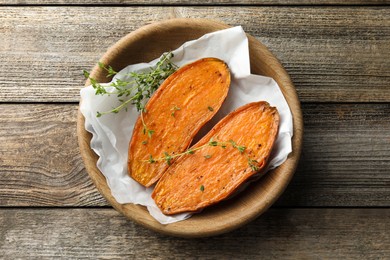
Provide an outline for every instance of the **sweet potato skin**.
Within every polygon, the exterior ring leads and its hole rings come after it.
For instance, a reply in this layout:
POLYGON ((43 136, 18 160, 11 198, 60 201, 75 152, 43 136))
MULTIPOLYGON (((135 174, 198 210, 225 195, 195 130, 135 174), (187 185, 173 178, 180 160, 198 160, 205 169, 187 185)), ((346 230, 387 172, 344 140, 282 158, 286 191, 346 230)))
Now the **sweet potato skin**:
POLYGON ((276 108, 272 107, 266 102, 254 102, 246 105, 231 113, 223 119, 205 136, 190 149, 199 147, 209 143, 211 139, 220 142, 232 140, 238 145, 246 147, 243 153, 230 144, 225 148, 207 145, 193 154, 185 155, 176 160, 164 174, 154 189, 152 197, 164 214, 169 215, 184 212, 196 212, 206 207, 214 204, 230 196, 247 180, 255 174, 261 173, 265 168, 278 132, 279 120, 279 115, 276 108), (252 161, 252 166, 256 164, 256 170, 251 167, 250 160, 256 160, 257 164, 252 161))
POLYGON ((144 127, 141 116, 139 117, 134 127, 133 134, 129 144, 128 163, 128 168, 129 174, 134 180, 147 187, 154 185, 169 166, 166 161, 158 161, 154 163, 145 163, 148 159, 162 157, 166 153, 170 154, 179 153, 187 149, 195 135, 204 124, 211 119, 221 106, 227 95, 231 80, 229 70, 226 64, 221 60, 214 58, 204 58, 182 67, 165 80, 146 105, 146 112, 142 114, 143 119, 148 129, 155 131, 151 136, 144 132, 144 127))

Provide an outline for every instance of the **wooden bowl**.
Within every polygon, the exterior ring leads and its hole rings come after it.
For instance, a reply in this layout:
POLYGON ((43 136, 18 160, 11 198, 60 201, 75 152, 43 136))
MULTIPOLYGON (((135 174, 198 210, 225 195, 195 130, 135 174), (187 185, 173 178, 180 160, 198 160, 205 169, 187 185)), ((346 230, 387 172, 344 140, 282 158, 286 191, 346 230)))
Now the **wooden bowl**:
MULTIPOLYGON (((145 207, 132 204, 119 204, 112 196, 105 178, 96 166, 98 157, 90 148, 91 135, 84 129, 84 118, 79 111, 78 116, 78 137, 81 153, 87 172, 99 191, 115 209, 130 219, 150 229, 166 234, 184 237, 202 237, 215 235, 227 232, 237 228, 249 222, 261 214, 271 206, 286 188, 296 169, 299 160, 302 144, 303 126, 302 115, 296 91, 286 71, 268 49, 253 37, 248 35, 250 51, 251 69, 252 73, 272 77, 279 85, 289 105, 293 115, 294 133, 292 140, 292 152, 281 166, 269 172, 259 180, 253 183, 244 191, 232 199, 223 202, 215 206, 210 207, 186 220, 166 225, 160 224, 150 216, 145 207)), ((102 63, 109 64, 119 70, 130 64, 149 61, 159 57, 163 52, 176 49, 186 41, 196 39, 207 33, 227 28, 228 25, 214 21, 202 19, 172 19, 147 25, 127 35, 112 46, 101 59, 102 63)), ((108 82, 105 72, 97 66, 91 71, 91 76, 102 82, 108 82)))

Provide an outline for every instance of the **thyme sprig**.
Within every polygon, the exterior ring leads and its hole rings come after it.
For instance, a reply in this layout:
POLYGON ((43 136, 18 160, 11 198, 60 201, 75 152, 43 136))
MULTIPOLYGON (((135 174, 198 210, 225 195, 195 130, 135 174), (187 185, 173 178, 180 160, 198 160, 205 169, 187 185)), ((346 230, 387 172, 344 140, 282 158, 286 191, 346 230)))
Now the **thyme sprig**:
MULTIPOLYGON (((194 148, 190 148, 185 151, 181 153, 174 154, 170 154, 166 152, 164 152, 164 156, 157 158, 153 158, 152 155, 149 155, 149 159, 143 161, 146 162, 153 163, 161 161, 166 161, 168 165, 172 165, 171 164, 172 159, 182 156, 186 154, 193 154, 195 151, 200 150, 208 146, 218 146, 224 149, 230 144, 232 147, 238 149, 241 154, 245 151, 246 147, 237 145, 233 140, 229 140, 228 142, 220 142, 216 141, 211 138, 208 143, 205 144, 201 146, 194 148)), ((206 155, 205 158, 207 159, 211 158, 211 155, 206 155)))
POLYGON ((144 120, 143 115, 143 114, 145 110, 141 110, 140 114, 141 120, 143 127, 143 133, 145 136, 146 132, 148 136, 150 139, 155 132, 154 130, 148 128, 144 120))
POLYGON ((238 149, 241 154, 245 151, 246 147, 244 146, 240 146, 236 144, 233 140, 229 140, 229 141, 234 148, 238 149))
MULTIPOLYGON (((98 83, 96 79, 92 78, 88 72, 84 70, 84 76, 90 80, 92 86, 95 90, 95 95, 117 95, 118 99, 121 103, 120 105, 108 111, 101 112, 97 112, 97 117, 111 113, 117 113, 123 109, 127 109, 129 104, 132 104, 136 106, 137 111, 141 112, 145 112, 145 103, 158 88, 164 80, 177 70, 178 67, 170 60, 174 55, 170 52, 163 55, 154 67, 150 67, 148 71, 142 72, 131 72, 126 75, 132 78, 131 82, 118 79, 107 86, 103 86, 102 84, 98 83), (107 87, 113 87, 114 91, 109 91, 107 87)), ((115 76, 118 73, 111 67, 99 62, 98 65, 107 72, 107 77, 115 76)))
POLYGON ((247 156, 248 162, 248 164, 252 170, 253 171, 257 171, 259 170, 258 161, 250 158, 248 157, 247 156))
MULTIPOLYGON (((171 165, 173 159, 182 156, 186 154, 194 154, 196 150, 200 150, 208 146, 218 146, 224 149, 229 145, 236 149, 241 153, 239 154, 244 154, 246 147, 241 145, 238 145, 235 141, 231 140, 227 142, 220 142, 216 141, 211 138, 209 142, 201 146, 194 148, 190 148, 185 151, 181 153, 173 154, 175 153, 169 154, 168 152, 164 152, 164 156, 157 158, 153 158, 153 156, 149 154, 149 159, 147 160, 143 160, 143 162, 154 163, 162 161, 166 161, 169 166, 171 165)), ((259 163, 257 160, 251 158, 246 154, 245 154, 248 164, 252 171, 256 172, 256 171, 260 170, 259 163)), ((210 159, 212 156, 209 154, 205 154, 207 155, 203 156, 206 159, 210 159)))

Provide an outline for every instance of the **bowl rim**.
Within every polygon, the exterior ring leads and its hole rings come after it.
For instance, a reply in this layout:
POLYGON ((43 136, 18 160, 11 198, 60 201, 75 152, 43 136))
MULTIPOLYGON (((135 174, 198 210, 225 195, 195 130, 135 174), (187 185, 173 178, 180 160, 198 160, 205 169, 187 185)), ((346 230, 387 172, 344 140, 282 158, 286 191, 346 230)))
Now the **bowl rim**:
MULTIPOLYGON (((210 210, 197 214, 186 220, 166 225, 161 224, 154 219, 143 206, 132 204, 119 204, 112 195, 105 178, 96 165, 98 157, 90 147, 91 135, 85 128, 85 120, 79 108, 77 118, 77 133, 80 152, 87 172, 93 183, 106 200, 119 212, 133 221, 145 227, 163 234, 182 237, 201 237, 212 236, 228 232, 238 228, 253 220, 268 209, 284 191, 294 174, 299 161, 302 147, 303 127, 303 122, 299 99, 292 81, 280 62, 266 47, 252 36, 247 33, 250 49, 250 55, 256 57, 251 62, 251 70, 260 70, 260 65, 264 71, 263 75, 272 77, 278 84, 290 108, 293 118, 293 124, 292 151, 285 162, 275 169, 269 172, 253 185, 254 191, 246 192, 246 196, 241 194, 236 197, 245 197, 234 202, 232 207, 227 203, 222 206, 215 206, 210 210)), ((176 18, 152 23, 144 26, 126 35, 109 48, 100 60, 107 65, 109 61, 114 59, 120 50, 133 43, 148 37, 162 28, 173 30, 178 27, 197 28, 210 32, 230 28, 227 24, 214 20, 194 18, 176 18)), ((103 73, 97 64, 91 72, 91 77, 103 73)), ((87 80, 85 86, 90 85, 87 80)))

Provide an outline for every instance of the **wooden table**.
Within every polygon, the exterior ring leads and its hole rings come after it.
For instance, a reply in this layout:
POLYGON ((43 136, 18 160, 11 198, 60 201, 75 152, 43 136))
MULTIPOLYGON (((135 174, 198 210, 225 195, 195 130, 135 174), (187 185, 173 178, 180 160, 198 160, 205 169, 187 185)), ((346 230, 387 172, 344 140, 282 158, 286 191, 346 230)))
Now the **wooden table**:
POLYGON ((322 259, 349 258, 353 259, 390 258, 390 9, 386 0, 345 0, 340 4, 332 0, 311 1, 307 0, 247 0, 193 1, 181 0, 159 1, 108 1, 0 0, 0 247, 0 258, 116 258, 222 258, 293 258, 322 259), (297 172, 287 190, 273 207, 253 222, 231 233, 215 237, 191 240, 164 236, 148 230, 129 221, 110 207, 94 187, 85 170, 78 148, 76 133, 76 119, 80 89, 84 82, 82 69, 91 69, 108 47, 128 33, 143 25, 174 17, 208 18, 222 21, 231 25, 240 25, 264 44, 277 56, 290 74, 301 99, 305 126, 303 153, 297 172))

